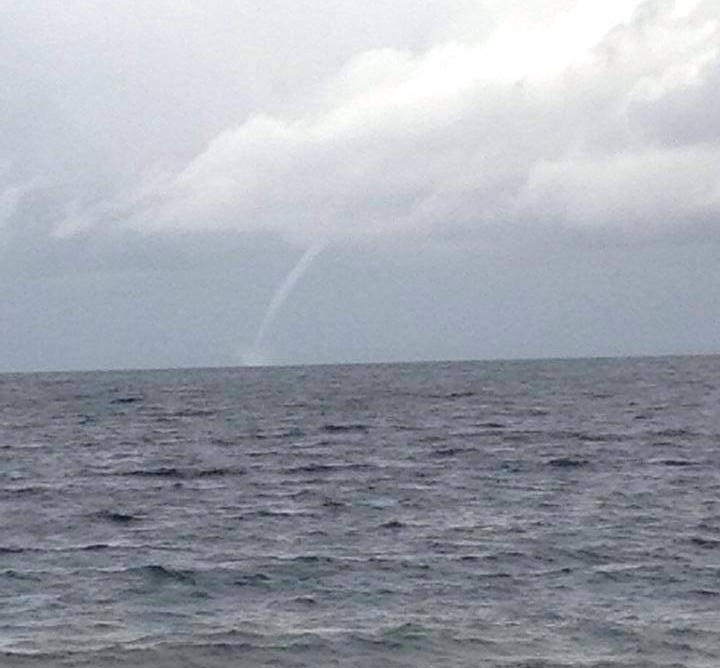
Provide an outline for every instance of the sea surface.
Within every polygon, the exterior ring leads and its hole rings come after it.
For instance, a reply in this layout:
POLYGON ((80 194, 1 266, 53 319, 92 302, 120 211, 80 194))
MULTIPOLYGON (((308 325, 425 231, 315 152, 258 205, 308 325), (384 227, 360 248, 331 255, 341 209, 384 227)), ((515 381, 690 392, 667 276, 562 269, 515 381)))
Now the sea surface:
POLYGON ((0 375, 0 667, 17 667, 378 667, 717 667, 720 663, 720 357, 450 363, 0 375))

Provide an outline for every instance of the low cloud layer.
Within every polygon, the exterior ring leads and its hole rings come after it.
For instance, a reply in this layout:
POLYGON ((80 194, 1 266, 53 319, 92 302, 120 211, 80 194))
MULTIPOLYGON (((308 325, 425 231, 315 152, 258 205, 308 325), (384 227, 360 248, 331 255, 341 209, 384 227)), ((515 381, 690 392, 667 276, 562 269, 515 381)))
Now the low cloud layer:
MULTIPOLYGON (((517 31, 502 23, 477 44, 453 39, 422 50, 379 48, 357 53, 294 113, 249 113, 246 120, 223 129, 187 161, 175 159, 171 167, 151 162, 124 183, 124 189, 89 205, 77 200, 68 203, 65 216, 54 227, 55 235, 70 235, 110 224, 150 233, 227 230, 255 232, 268 230, 298 245, 408 234, 418 238, 499 238, 570 231, 619 233, 634 239, 663 234, 713 232, 720 210, 720 144, 716 121, 720 100, 720 9, 712 2, 684 9, 670 2, 641 3, 627 21, 613 26, 616 14, 605 16, 607 32, 598 38, 597 18, 559 11, 540 33, 517 31)), ((11 184, 3 196, 6 219, 24 185, 11 184)))
MULTIPOLYGON (((74 22, 68 10, 57 9, 53 20, 64 19, 71 43, 58 63, 37 64, 30 81, 5 81, 10 103, 6 122, 15 133, 14 160, 1 172, 0 223, 22 225, 23 200, 51 198, 55 213, 49 230, 59 238, 120 226, 147 233, 234 231, 269 231, 300 245, 408 234, 422 238, 501 238, 564 230, 616 231, 639 238, 662 233, 711 231, 720 212, 720 137, 716 121, 720 104, 720 10, 715 2, 642 2, 627 20, 612 3, 598 16, 596 3, 559 5, 554 13, 524 26, 517 13, 476 13, 479 37, 463 35, 451 21, 433 37, 444 42, 413 48, 374 48, 357 52, 321 85, 298 73, 297 80, 315 91, 311 99, 298 93, 290 111, 258 112, 253 103, 272 103, 271 96, 238 92, 266 80, 263 72, 241 71, 233 89, 219 90, 227 81, 225 74, 195 90, 200 77, 188 58, 174 66, 164 60, 185 36, 190 50, 202 47, 207 63, 232 68, 244 56, 192 26, 195 20, 217 21, 218 16, 187 1, 173 11, 175 34, 162 32, 161 13, 116 16, 117 24, 100 13, 101 3, 85 5, 85 23, 74 22), (35 118, 13 119, 13 105, 22 112, 22 95, 40 97, 35 118), (154 68, 132 49, 142 46, 156 62, 154 68), (50 67, 61 82, 44 86, 50 67), (232 124, 233 98, 238 99, 238 123, 232 124), (45 144, 32 146, 36 130, 45 144), (96 69, 87 62, 97 56, 102 60, 96 69), (125 135, 135 146, 117 144, 125 135), (165 90, 173 105, 162 105, 165 90)), ((52 37, 49 21, 18 45, 27 51, 52 37)))

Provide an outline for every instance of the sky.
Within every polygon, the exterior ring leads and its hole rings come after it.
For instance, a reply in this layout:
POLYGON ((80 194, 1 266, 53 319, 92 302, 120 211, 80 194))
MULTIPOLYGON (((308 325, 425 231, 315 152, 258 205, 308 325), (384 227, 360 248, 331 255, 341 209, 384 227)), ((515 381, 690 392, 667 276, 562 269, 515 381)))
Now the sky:
POLYGON ((290 0, 125 0, 0 0, 0 371, 11 371, 544 357, 720 353, 720 3, 716 0, 429 0, 306 0, 301 6, 290 0))

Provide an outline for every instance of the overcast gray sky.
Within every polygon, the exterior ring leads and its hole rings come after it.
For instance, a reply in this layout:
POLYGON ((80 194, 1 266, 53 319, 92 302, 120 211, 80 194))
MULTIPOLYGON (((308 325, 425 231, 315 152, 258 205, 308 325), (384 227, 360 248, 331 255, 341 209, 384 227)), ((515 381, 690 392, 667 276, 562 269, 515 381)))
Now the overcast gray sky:
POLYGON ((353 1, 140 0, 0 0, 0 370, 23 370, 474 358, 720 352, 720 2, 716 0, 439 0, 353 1))

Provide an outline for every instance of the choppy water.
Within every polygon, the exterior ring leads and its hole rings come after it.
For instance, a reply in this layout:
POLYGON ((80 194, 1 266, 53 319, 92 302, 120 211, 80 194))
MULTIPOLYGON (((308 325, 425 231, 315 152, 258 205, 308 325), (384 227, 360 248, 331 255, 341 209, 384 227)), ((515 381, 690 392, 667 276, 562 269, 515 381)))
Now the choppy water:
POLYGON ((720 357, 353 366, 0 376, 0 666, 219 666, 497 666, 535 668, 555 666, 718 666, 720 658, 720 357))

